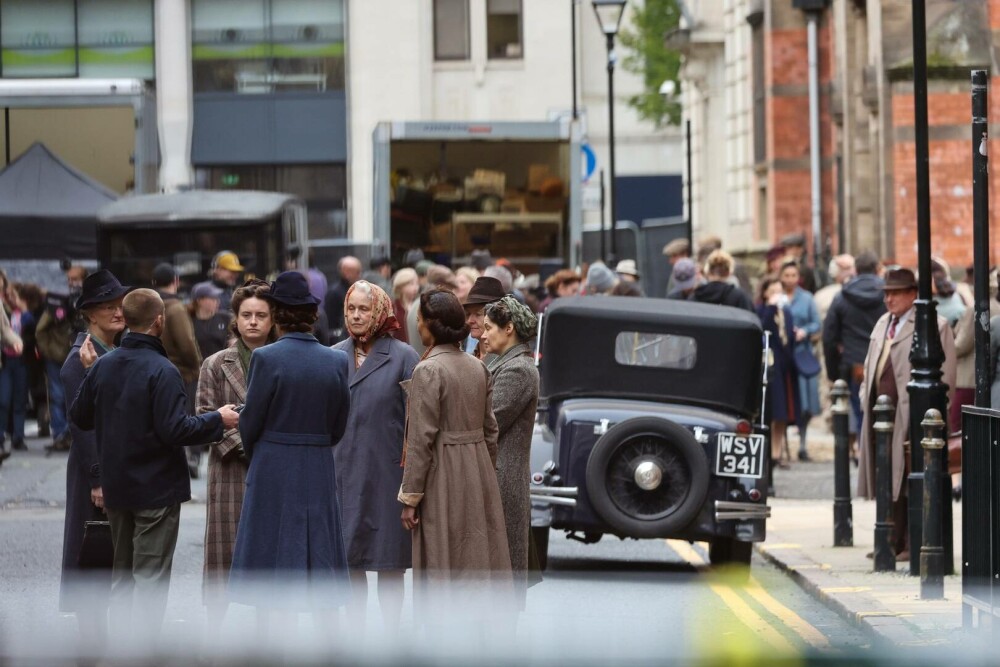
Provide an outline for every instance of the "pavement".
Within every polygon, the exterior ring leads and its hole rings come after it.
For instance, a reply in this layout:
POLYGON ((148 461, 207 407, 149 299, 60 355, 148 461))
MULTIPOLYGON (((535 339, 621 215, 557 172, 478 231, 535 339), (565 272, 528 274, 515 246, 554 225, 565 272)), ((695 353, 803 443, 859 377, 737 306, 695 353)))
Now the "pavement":
MULTIPOLYGON (((786 573, 804 589, 848 621, 868 634, 875 643, 903 646, 959 645, 975 639, 962 630, 961 576, 945 576, 943 600, 922 600, 920 594, 920 578, 908 575, 908 563, 898 563, 896 572, 873 573, 873 560, 865 556, 873 551, 875 512, 875 501, 852 498, 854 547, 833 547, 833 437, 819 419, 814 419, 809 432, 809 452, 813 461, 806 463, 793 462, 790 469, 775 471, 776 498, 769 499, 773 514, 768 522, 766 541, 756 545, 759 554, 786 573)), ((961 572, 962 510, 960 503, 953 503, 954 525, 955 567, 961 572)), ((788 437, 793 453, 799 440, 793 431, 788 437)), ((851 467, 852 491, 856 488, 856 468, 851 467)))

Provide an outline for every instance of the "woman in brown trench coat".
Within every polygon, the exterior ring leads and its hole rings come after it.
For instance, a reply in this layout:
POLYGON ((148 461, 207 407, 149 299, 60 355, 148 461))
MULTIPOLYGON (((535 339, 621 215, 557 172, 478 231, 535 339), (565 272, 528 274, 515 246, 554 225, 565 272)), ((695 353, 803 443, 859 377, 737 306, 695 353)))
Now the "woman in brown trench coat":
MULTIPOLYGON (((220 623, 227 604, 226 587, 232 562, 237 530, 242 508, 248 464, 238 428, 225 431, 223 439, 209 447, 207 518, 204 549, 203 602, 208 608, 209 622, 220 623)), ((196 402, 198 414, 210 412, 225 404, 243 405, 246 396, 248 368, 251 354, 256 349, 274 340, 270 303, 262 297, 270 290, 268 284, 259 280, 251 280, 233 293, 232 307, 235 317, 232 327, 237 338, 235 344, 209 357, 204 361, 199 378, 196 402)))
POLYGON ((429 581, 437 587, 434 592, 445 595, 457 585, 487 586, 488 592, 512 603, 511 566, 502 504, 495 471, 498 429, 492 408, 492 380, 483 363, 459 349, 469 332, 462 306, 452 293, 438 288, 422 295, 418 303, 418 331, 427 349, 421 362, 415 367, 409 387, 404 454, 404 476, 398 498, 405 506, 401 517, 404 527, 413 531, 414 600, 419 604, 427 604, 429 581))
POLYGON ((525 607, 528 583, 530 520, 530 453, 539 389, 539 376, 528 344, 537 329, 537 318, 531 310, 509 295, 486 306, 482 340, 491 358, 487 366, 493 376, 494 386, 492 403, 499 430, 497 462, 497 474, 506 521, 507 537, 510 551, 516 600, 521 610, 525 607))

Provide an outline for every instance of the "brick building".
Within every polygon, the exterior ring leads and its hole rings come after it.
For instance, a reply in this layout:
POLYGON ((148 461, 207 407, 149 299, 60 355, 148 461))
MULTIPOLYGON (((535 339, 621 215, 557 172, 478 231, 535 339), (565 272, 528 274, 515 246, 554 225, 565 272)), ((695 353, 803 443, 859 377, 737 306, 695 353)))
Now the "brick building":
MULTIPOLYGON (((697 158, 693 166, 695 236, 711 233, 733 240, 728 246, 735 251, 758 251, 790 231, 803 231, 810 238, 810 152, 806 15, 790 2, 727 0, 724 5, 707 2, 687 6, 686 43, 672 43, 685 51, 682 73, 685 115, 692 120, 697 158), (712 70, 715 58, 725 61, 724 69, 739 61, 749 64, 745 77, 722 76, 708 95, 698 93, 705 84, 688 73, 712 70), (723 133, 730 150, 698 154, 714 131, 723 133), (724 206, 707 202, 717 191, 741 202, 724 206), (741 190, 729 187, 736 169, 753 187, 741 190), (722 124, 713 123, 712 104, 730 110, 722 124), (727 208, 751 210, 750 220, 727 215, 727 208), (751 158, 742 160, 734 142, 751 158)), ((834 0, 819 13, 818 43, 820 98, 821 196, 821 230, 832 252, 870 249, 909 266, 916 263, 916 219, 910 0, 834 0)), ((928 0, 929 128, 933 254, 942 256, 957 270, 971 262, 972 212, 969 70, 976 68, 993 69, 994 30, 1000 26, 1000 0, 928 0)), ((991 99, 991 108, 1000 112, 1000 100, 991 99)), ((995 171, 991 183, 1000 185, 995 171)), ((999 206, 991 218, 1000 219, 999 206)))

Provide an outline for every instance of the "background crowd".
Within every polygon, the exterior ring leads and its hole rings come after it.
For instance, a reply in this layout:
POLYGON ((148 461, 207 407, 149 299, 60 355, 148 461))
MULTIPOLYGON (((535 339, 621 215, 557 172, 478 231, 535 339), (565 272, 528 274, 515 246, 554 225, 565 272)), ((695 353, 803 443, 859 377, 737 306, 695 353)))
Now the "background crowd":
MULTIPOLYGON (((188 478, 202 473, 198 444, 208 451, 208 491, 203 594, 210 621, 220 623, 230 600, 262 605, 252 586, 263 573, 322 572, 340 587, 319 606, 365 609, 368 572, 375 572, 380 607, 388 628, 397 626, 403 601, 403 572, 413 567, 415 602, 436 576, 449 583, 488 572, 491 586, 513 592, 514 606, 524 608, 526 587, 540 579, 531 540, 528 457, 539 387, 532 353, 538 317, 557 299, 575 295, 643 297, 641 277, 633 260, 558 270, 543 280, 521 274, 512 263, 477 250, 470 265, 451 270, 412 250, 394 273, 389 260, 343 257, 333 282, 317 270, 282 273, 274 283, 242 279, 243 268, 234 252, 216 254, 210 277, 182 294, 178 273, 169 263, 156 266, 148 287, 125 288, 109 272, 67 267, 67 295, 46 294, 33 285, 9 283, 0 272, 0 416, 5 427, 0 462, 25 445, 25 416, 33 409, 50 451, 69 450, 62 606, 79 614, 82 632, 100 633, 102 613, 84 605, 78 592, 111 589, 111 599, 129 599, 144 583, 167 584, 180 505, 191 496, 188 478), (170 396, 129 406, 127 412, 161 411, 163 425, 115 424, 86 368, 118 348, 112 359, 144 354, 149 372, 170 396), (114 574, 77 580, 84 524, 113 515, 114 574), (160 463, 132 462, 144 472, 125 471, 126 453, 109 470, 107 441, 126 442, 135 428, 165 447, 160 463), (153 537, 153 560, 118 551, 134 530, 153 537), (75 405, 78 393, 93 405, 75 405), (139 478, 143 487, 122 492, 139 478)), ((909 344, 917 276, 868 252, 835 256, 821 275, 803 262, 805 239, 793 234, 769 251, 760 272, 735 261, 717 238, 704 239, 695 251, 682 239, 663 248, 672 270, 666 298, 733 307, 756 313, 767 333, 769 368, 765 416, 772 433, 772 468, 792 465, 789 426, 795 426, 798 461, 809 461, 809 423, 827 412, 829 384, 841 378, 850 386, 851 430, 862 495, 873 495, 870 426, 873 397, 887 392, 897 405, 893 465, 899 553, 905 555, 905 444, 908 419, 909 344)), ((935 260, 933 278, 954 430, 974 390, 971 272, 957 282, 945 262, 935 260)), ((993 323, 993 359, 1000 350, 999 319, 993 323)), ((159 619, 165 599, 152 595, 154 616, 159 619)))

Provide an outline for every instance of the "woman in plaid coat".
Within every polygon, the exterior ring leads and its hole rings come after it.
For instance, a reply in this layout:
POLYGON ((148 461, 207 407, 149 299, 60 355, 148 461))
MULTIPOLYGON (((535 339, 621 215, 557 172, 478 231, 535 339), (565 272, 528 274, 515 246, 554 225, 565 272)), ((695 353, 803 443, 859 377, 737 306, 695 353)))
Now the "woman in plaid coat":
MULTIPOLYGON (((243 501, 248 464, 238 428, 226 431, 222 440, 210 446, 206 529, 204 551, 203 601, 208 608, 210 621, 220 623, 227 604, 226 587, 231 566, 243 501)), ((264 281, 251 280, 233 293, 232 308, 235 317, 232 327, 237 339, 233 345, 204 360, 199 379, 196 402, 198 414, 212 411, 225 404, 242 405, 245 401, 249 360, 254 350, 274 340, 270 303, 261 297, 270 289, 264 281)))

